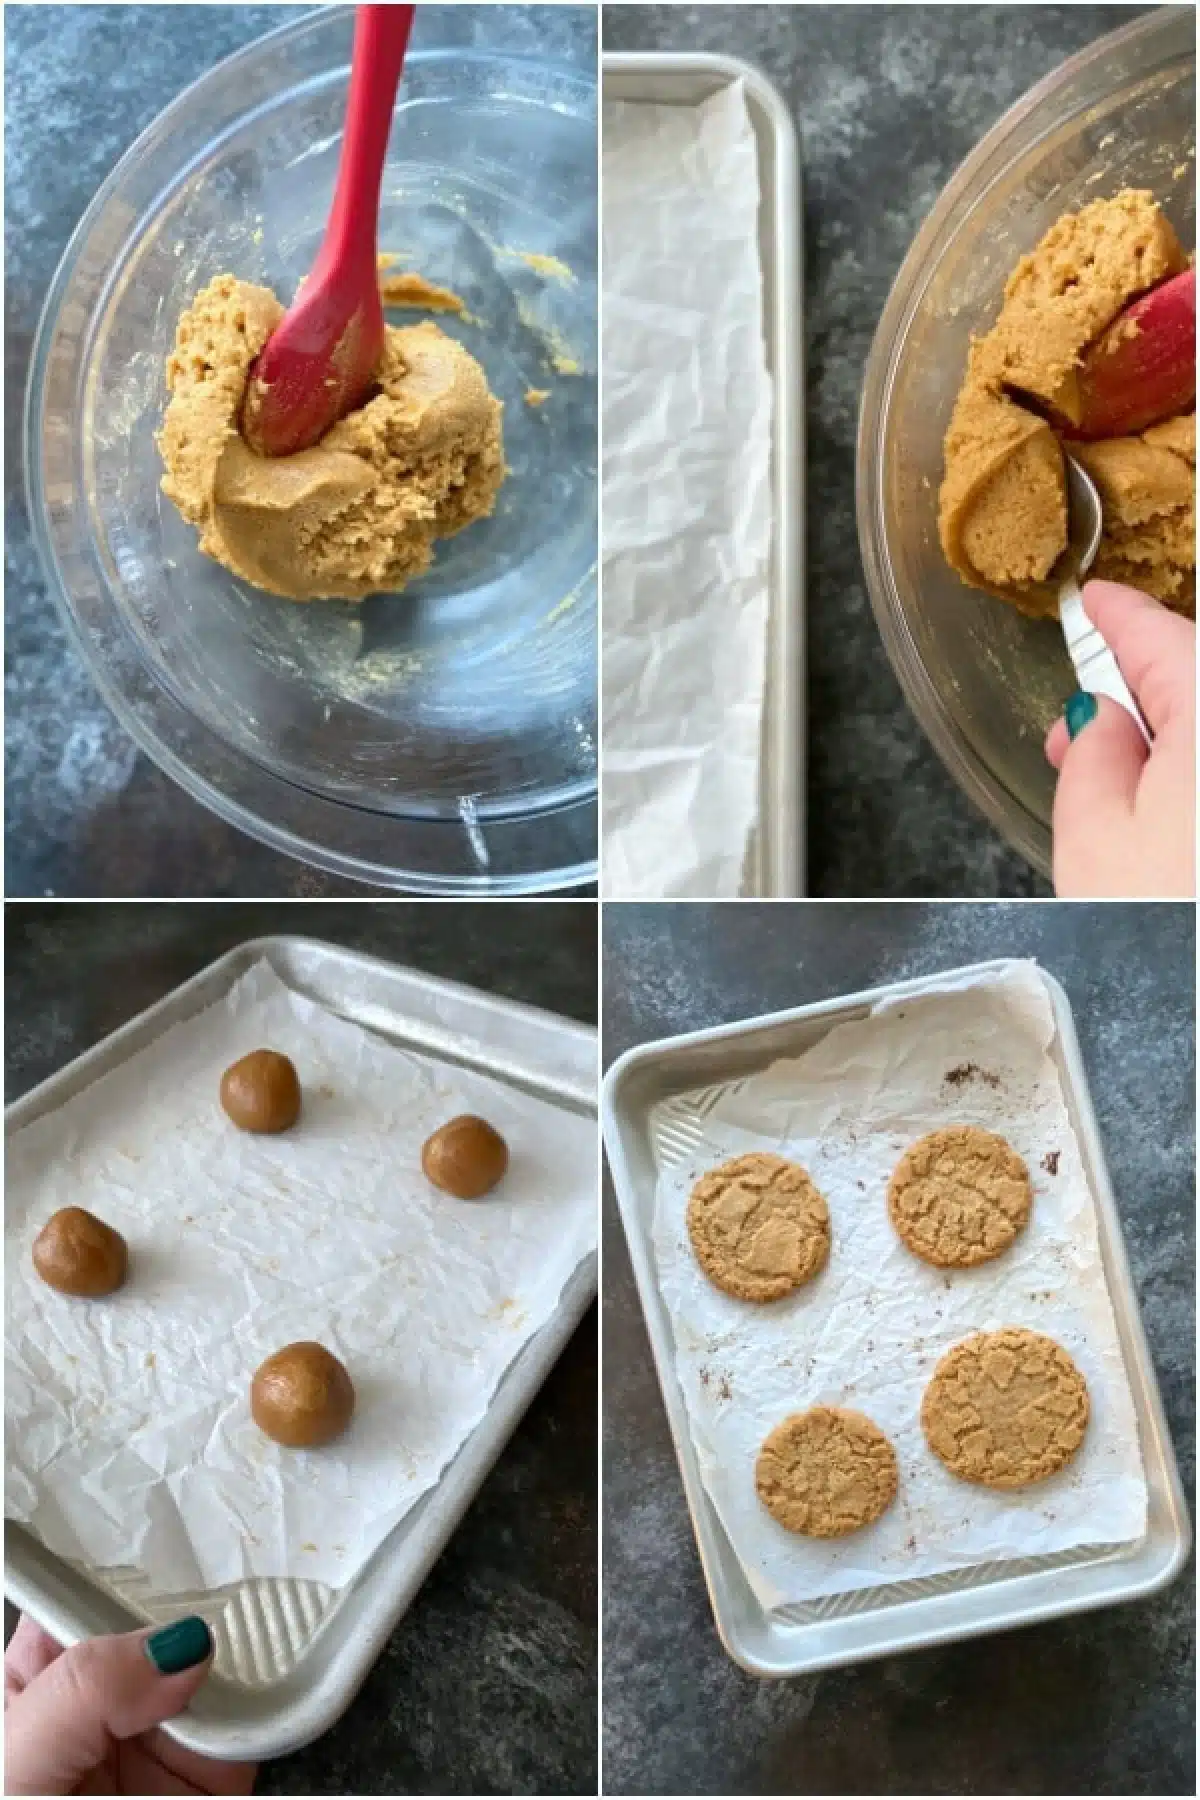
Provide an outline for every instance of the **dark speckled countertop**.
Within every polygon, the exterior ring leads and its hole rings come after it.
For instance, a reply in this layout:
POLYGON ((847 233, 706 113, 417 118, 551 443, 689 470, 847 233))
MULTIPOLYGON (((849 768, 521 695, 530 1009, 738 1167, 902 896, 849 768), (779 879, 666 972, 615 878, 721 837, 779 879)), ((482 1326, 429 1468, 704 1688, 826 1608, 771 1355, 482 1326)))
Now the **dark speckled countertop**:
MULTIPOLYGON (((594 1308, 582 1322, 346 1715, 319 1742, 262 1770, 257 1792, 269 1794, 590 1794, 596 1788, 596 1320, 594 1308)), ((423 902, 330 903, 317 910, 301 904, 8 906, 5 1009, 7 1098, 19 1095, 239 942, 271 932, 317 936, 594 1024, 596 1015, 596 907, 583 901, 447 907, 423 902)))
POLYGON ((862 573, 855 515, 855 444, 861 376, 880 312, 911 240, 951 174, 1000 115, 1060 60, 1148 9, 1115 5, 837 5, 616 5, 603 8, 602 44, 606 50, 703 51, 736 55, 760 69, 780 90, 801 130, 805 191, 808 543, 809 892, 829 896, 1021 896, 1050 891, 961 795, 906 706, 876 628, 862 573))
MULTIPOLYGON (((747 1677, 724 1655, 716 1636, 621 1227, 609 1193, 604 1230, 604 1788, 610 1794, 1195 1794, 1194 1570, 1154 1598, 1044 1625, 775 1684, 747 1677)), ((1190 905, 760 905, 605 907, 604 1061, 641 1042, 1000 955, 1033 956, 1063 983, 1072 1002, 1145 1325, 1190 1506, 1194 1487, 1195 1205, 1194 913, 1190 905)))
MULTIPOLYGON (((310 869, 245 837, 184 794, 140 752, 108 710, 66 637, 33 546, 25 509, 21 417, 34 332, 51 279, 72 232, 103 179, 164 106, 207 69, 254 39, 313 8, 287 5, 23 5, 5 9, 6 181, 6 802, 6 892, 11 896, 304 896, 371 892, 350 881, 310 869)), ((419 10, 412 44, 487 46, 590 64, 595 55, 596 26, 590 8, 575 6, 427 5, 419 10)))

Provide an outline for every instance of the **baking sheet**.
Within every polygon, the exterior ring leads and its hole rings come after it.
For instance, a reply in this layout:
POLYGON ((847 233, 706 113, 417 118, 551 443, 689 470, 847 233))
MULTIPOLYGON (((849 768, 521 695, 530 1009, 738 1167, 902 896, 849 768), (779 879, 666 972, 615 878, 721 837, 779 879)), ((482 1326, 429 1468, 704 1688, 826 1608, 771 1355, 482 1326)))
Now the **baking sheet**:
POLYGON ((554 1310, 567 1279, 595 1242, 595 1143, 592 1123, 474 1072, 393 1047, 291 990, 262 962, 221 999, 8 1141, 6 1383, 9 1516, 28 1519, 50 1550, 93 1567, 137 1565, 162 1595, 273 1575, 344 1585, 437 1477, 482 1417, 503 1371, 554 1310), (316 1335, 347 1360, 359 1390, 359 1408, 348 1436, 320 1453, 289 1453, 261 1438, 248 1418, 248 1375, 279 1344, 316 1335), (90 1204, 130 1239, 131 1280, 112 1303, 72 1303, 44 1288, 29 1265, 28 1244, 45 1215, 67 1204, 90 1204), (435 1196, 419 1174, 419 1145, 435 1126, 462 1110, 486 1113, 510 1141, 510 1173, 496 1197, 473 1205, 435 1196), (265 1041, 296 1059, 307 1098, 301 1125, 277 1139, 250 1139, 232 1130, 214 1102, 221 1069, 265 1041))
POLYGON ((743 890, 758 825, 772 542, 771 441, 774 403, 766 356, 763 280, 758 231, 761 196, 758 147, 742 81, 733 81, 697 106, 607 101, 603 137, 604 325, 603 891, 624 898, 737 895, 743 890))
POLYGON ((916 996, 880 1001, 868 1019, 837 1026, 812 1050, 738 1082, 660 1102, 649 1121, 658 1168, 653 1245, 700 1473, 755 1595, 768 1610, 831 1595, 1091 1545, 1133 1543, 1145 1532, 1147 1499, 1134 1407, 1104 1275, 1094 1204, 1052 1057, 1056 1021, 1035 965, 1012 964, 1003 973, 957 977, 916 996), (1003 1494, 959 1484, 925 1448, 918 1421, 921 1392, 943 1351, 971 1331, 1020 1323, 1058 1338, 1081 1365, 1092 1393, 1093 1418, 1082 1452, 1061 1475, 1027 1490, 1003 1494), (791 1299, 759 1308, 733 1300, 706 1283, 690 1251, 684 1218, 688 1193, 702 1169, 748 1148, 770 1148, 806 1164, 830 1204, 835 1244, 827 1271, 791 1299), (1027 1160, 1035 1186, 1034 1218, 1010 1252, 978 1270, 950 1273, 931 1269, 905 1251, 891 1227, 884 1198, 888 1176, 906 1145, 922 1132, 950 1122, 973 1122, 1002 1133, 1027 1160), (822 1401, 867 1411, 891 1436, 902 1467, 899 1500, 875 1527, 847 1539, 823 1544, 790 1535, 764 1512, 753 1489, 754 1462, 765 1433, 782 1417, 822 1401))

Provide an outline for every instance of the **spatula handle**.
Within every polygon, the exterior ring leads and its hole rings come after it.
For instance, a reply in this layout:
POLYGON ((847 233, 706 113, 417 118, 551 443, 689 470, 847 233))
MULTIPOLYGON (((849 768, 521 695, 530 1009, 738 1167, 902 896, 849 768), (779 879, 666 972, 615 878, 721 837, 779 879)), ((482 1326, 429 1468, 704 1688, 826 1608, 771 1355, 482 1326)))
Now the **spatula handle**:
POLYGON ((326 257, 340 262, 345 255, 358 267, 370 265, 373 280, 382 176, 399 81, 416 12, 413 5, 372 4, 356 8, 353 57, 342 149, 335 193, 315 274, 326 257))

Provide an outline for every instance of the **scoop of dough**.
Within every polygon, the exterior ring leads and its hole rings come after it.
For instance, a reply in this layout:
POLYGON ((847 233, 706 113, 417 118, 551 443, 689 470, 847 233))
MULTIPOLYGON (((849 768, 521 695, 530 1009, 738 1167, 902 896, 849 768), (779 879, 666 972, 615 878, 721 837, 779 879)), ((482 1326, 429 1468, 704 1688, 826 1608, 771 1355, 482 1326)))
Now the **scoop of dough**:
POLYGON ((997 588, 1015 582, 1025 586, 1045 581, 1065 546, 1067 533, 1067 497, 1063 459, 1055 433, 1045 421, 1023 410, 1003 396, 984 394, 965 414, 947 442, 955 445, 954 468, 961 484, 957 495, 949 478, 944 491, 946 512, 945 549, 950 564, 969 581, 980 578, 997 588))
POLYGON ((222 274, 201 291, 181 319, 166 374, 170 397, 158 443, 166 470, 162 489, 200 533, 200 548, 244 580, 290 599, 360 598, 400 588, 430 567, 435 542, 490 514, 505 474, 500 404, 490 393, 483 370, 470 353, 431 322, 388 331, 376 396, 339 423, 314 448, 283 458, 259 458, 242 440, 237 426, 249 367, 284 312, 270 291, 222 274))

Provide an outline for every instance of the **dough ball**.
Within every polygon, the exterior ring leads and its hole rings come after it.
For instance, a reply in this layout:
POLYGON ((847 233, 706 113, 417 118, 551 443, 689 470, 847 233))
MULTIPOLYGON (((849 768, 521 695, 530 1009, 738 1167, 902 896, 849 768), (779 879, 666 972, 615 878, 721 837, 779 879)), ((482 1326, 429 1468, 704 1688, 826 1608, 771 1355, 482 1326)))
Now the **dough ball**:
POLYGON ((443 1125, 426 1142, 422 1151, 422 1168, 428 1179, 439 1189, 463 1199, 478 1199, 490 1192, 501 1180, 508 1166, 508 1150, 505 1141, 495 1129, 482 1118, 462 1114, 443 1125))
POLYGON ((288 1345, 270 1356, 257 1370, 251 1386, 251 1411, 256 1424, 269 1438, 288 1447, 307 1448, 326 1444, 341 1434, 349 1424, 355 1408, 355 1391, 349 1374, 340 1360, 318 1343, 305 1341, 288 1345))
POLYGON ((260 1049, 246 1055, 226 1070, 220 1083, 220 1102, 228 1117, 242 1130, 254 1133, 278 1133, 293 1126, 301 1112, 301 1090, 296 1068, 288 1057, 272 1050, 260 1049))
POLYGON ((123 1284, 127 1271, 127 1245, 120 1234, 87 1210, 73 1206, 58 1210, 47 1222, 34 1242, 32 1253, 34 1265, 42 1280, 60 1292, 74 1296, 94 1298, 112 1293, 123 1284))

